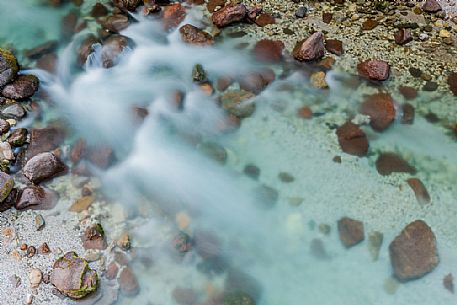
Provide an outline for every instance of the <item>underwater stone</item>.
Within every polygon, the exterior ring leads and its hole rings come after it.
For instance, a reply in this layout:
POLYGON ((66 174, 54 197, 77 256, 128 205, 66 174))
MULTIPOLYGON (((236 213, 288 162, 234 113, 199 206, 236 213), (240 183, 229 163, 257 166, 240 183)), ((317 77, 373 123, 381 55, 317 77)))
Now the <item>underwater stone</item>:
POLYGON ((447 82, 452 93, 456 96, 457 96, 457 72, 452 72, 454 73, 450 73, 448 77, 448 81, 447 82))
POLYGON ((241 292, 236 292, 238 293, 231 293, 224 296, 222 305, 256 305, 256 301, 249 295, 245 293, 241 292))
POLYGON ((237 91, 233 91, 227 92, 220 96, 220 102, 222 106, 228 113, 233 115, 239 118, 245 118, 251 116, 254 112, 256 108, 255 103, 249 100, 255 97, 254 93, 242 90, 237 91))
POLYGON ((417 170, 406 161, 399 156, 394 153, 381 153, 378 158, 376 162, 376 166, 378 173, 384 176, 390 175, 392 173, 406 173, 415 174, 417 170))
POLYGON ((380 249, 382 245, 383 241, 383 235, 381 232, 376 231, 372 232, 368 235, 368 248, 373 260, 373 261, 377 261, 379 256, 380 249))
POLYGON ((132 270, 128 267, 124 267, 121 272, 118 279, 119 286, 123 294, 129 296, 134 296, 138 294, 140 289, 138 281, 135 275, 132 270))
POLYGON ((306 39, 298 42, 293 50, 293 56, 296 60, 303 61, 310 61, 317 60, 323 57, 325 53, 324 39, 324 35, 320 32, 316 32, 306 39))
POLYGON ((83 247, 86 249, 90 249, 103 250, 107 248, 107 244, 104 231, 101 225, 102 224, 94 224, 86 229, 81 239, 82 239, 83 247))
POLYGON ((368 152, 369 143, 365 134, 361 128, 357 125, 349 121, 337 129, 336 132, 341 149, 346 153, 357 156, 365 156, 368 152))
POLYGON ((16 57, 15 57, 13 53, 8 50, 0 48, 0 87, 4 86, 15 78, 19 68, 16 57))
POLYGON ((20 193, 15 204, 16 209, 21 210, 29 208, 36 210, 50 209, 54 207, 57 202, 59 197, 57 193, 49 189, 44 188, 36 186, 30 186, 23 189, 20 193))
POLYGON ((362 222, 357 220, 352 219, 347 217, 343 217, 337 223, 339 234, 340 239, 344 246, 348 248, 352 247, 364 240, 364 227, 362 222))
POLYGON ((54 263, 51 275, 50 282, 56 287, 58 291, 67 296, 74 299, 80 299, 93 292, 98 288, 98 277, 96 271, 89 268, 87 261, 80 257, 74 252, 68 252, 54 263))
POLYGON ((114 0, 112 1, 114 5, 122 10, 134 11, 143 1, 141 0, 114 0))
POLYGON ((439 260, 436 243, 436 238, 430 227, 423 220, 416 220, 405 227, 402 231, 392 242, 389 247, 390 258, 394 273, 397 279, 401 281, 406 281, 422 277, 433 270, 438 265, 439 260))
POLYGON ((407 180, 408 184, 414 192, 417 200, 420 204, 425 204, 430 203, 431 199, 429 194, 425 186, 420 179, 416 178, 411 178, 407 180))
POLYGON ((363 114, 370 116, 370 126, 375 130, 379 132, 384 130, 390 126, 390 124, 394 122, 396 114, 395 106, 393 98, 387 93, 379 93, 372 95, 368 96, 362 104, 359 111, 363 114))
POLYGON ((278 40, 261 39, 263 40, 258 41, 254 47, 252 52, 257 61, 270 62, 274 63, 281 61, 283 56, 282 53, 285 46, 283 42, 278 40))

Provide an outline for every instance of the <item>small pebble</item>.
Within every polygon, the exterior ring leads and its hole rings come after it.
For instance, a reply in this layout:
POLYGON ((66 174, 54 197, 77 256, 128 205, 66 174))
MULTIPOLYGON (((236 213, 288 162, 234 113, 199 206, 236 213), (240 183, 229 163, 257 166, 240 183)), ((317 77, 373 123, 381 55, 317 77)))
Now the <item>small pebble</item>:
POLYGON ((45 221, 43 217, 41 216, 43 215, 36 215, 35 218, 35 226, 37 231, 39 231, 43 229, 45 225, 45 221))

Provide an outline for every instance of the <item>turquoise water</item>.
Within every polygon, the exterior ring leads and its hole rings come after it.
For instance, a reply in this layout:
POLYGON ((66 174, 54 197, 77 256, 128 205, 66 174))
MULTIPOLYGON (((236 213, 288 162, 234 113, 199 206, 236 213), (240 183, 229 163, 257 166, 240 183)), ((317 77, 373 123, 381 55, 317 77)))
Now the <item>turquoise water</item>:
MULTIPOLYGON (((53 98, 44 119, 63 118, 73 127, 75 136, 83 136, 93 143, 104 143, 114 148, 118 161, 115 166, 98 173, 111 204, 122 204, 128 211, 147 210, 121 224, 130 229, 137 258, 132 265, 140 283, 141 291, 136 297, 121 297, 118 304, 175 304, 172 295, 175 287, 192 289, 196 295, 196 304, 217 304, 207 300, 231 289, 246 291, 261 305, 338 304, 452 304, 457 302, 455 296, 443 288, 442 279, 446 274, 457 271, 457 238, 454 225, 457 214, 457 143, 440 124, 431 124, 419 116, 413 125, 396 124, 380 135, 363 126, 370 140, 370 155, 362 159, 341 153, 333 127, 345 122, 365 94, 375 90, 363 84, 356 91, 329 79, 330 89, 323 93, 312 88, 305 77, 297 73, 276 82, 255 98, 256 112, 244 121, 238 130, 226 133, 219 131, 227 117, 214 100, 199 89, 191 80, 194 64, 202 63, 212 79, 229 74, 238 75, 259 67, 245 52, 233 48, 230 40, 214 48, 196 48, 181 44, 178 32, 164 33, 157 22, 135 15, 138 21, 122 33, 133 40, 135 47, 126 51, 118 66, 108 70, 94 64, 81 72, 74 68, 74 43, 61 41, 59 56, 59 73, 53 76, 39 70, 43 88, 53 98), (393 279, 388 250, 389 244, 407 224, 416 219, 425 219, 436 235, 441 263, 433 272, 418 280, 400 284, 393 279), (374 164, 380 151, 397 152, 417 168, 417 175, 428 188, 433 201, 426 205, 419 204, 405 181, 411 175, 398 173, 384 178, 377 173, 374 164), (362 220, 365 227, 365 242, 346 250, 339 241, 336 223, 343 215, 362 220), (176 257, 169 245, 179 228, 201 240, 202 246, 182 257, 176 257), (201 154, 202 146, 208 142, 220 144, 227 156, 224 166, 201 154), (368 234, 378 230, 385 235, 378 259, 374 261, 368 249, 368 234), (169 95, 176 89, 186 92, 184 111, 178 112, 170 106, 169 95), (141 126, 133 124, 129 117, 133 106, 147 108, 149 114, 141 126), (297 119, 296 109, 305 105, 322 114, 310 120, 297 119), (261 171, 256 181, 242 173, 247 164, 255 164, 261 171), (278 179, 278 173, 293 175, 293 182, 286 183, 278 179), (322 233, 318 227, 323 224, 331 226, 329 234, 322 233), (266 185, 270 191, 266 195, 258 190, 266 185), (341 156, 342 164, 331 161, 337 155, 341 156)), ((0 1, 7 9, 0 13, 3 21, 13 19, 0 29, 0 41, 20 51, 51 39, 58 39, 60 19, 71 6, 55 9, 26 2, 14 3, 0 1)), ((201 13, 197 8, 191 12, 185 22, 200 24, 201 13)), ((88 18, 88 27, 83 33, 95 30, 95 21, 88 18)), ((107 217, 106 228, 117 227, 107 217)), ((443 100, 455 100, 455 97, 443 96, 443 100)), ((429 96, 421 95, 419 101, 427 100, 429 96)), ((398 104, 404 100, 394 95, 398 104)), ((282 68, 273 66, 279 75, 282 68)), ((82 12, 87 12, 88 2, 82 12)))

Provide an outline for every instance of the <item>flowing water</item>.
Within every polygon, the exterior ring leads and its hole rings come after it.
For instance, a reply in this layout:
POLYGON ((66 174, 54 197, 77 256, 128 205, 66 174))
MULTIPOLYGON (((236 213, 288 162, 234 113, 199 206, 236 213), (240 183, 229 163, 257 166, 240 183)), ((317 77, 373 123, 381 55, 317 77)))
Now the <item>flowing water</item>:
MULTIPOLYGON (((442 287, 442 277, 451 272, 457 273, 457 235, 454 230, 457 213, 457 142, 443 128, 418 117, 413 125, 396 124, 381 135, 367 131, 372 151, 393 151, 401 154, 415 165, 432 198, 432 204, 420 205, 405 182, 407 175, 379 176, 374 165, 375 157, 358 158, 342 154, 331 126, 334 122, 343 123, 347 118, 346 109, 355 109, 362 96, 375 89, 363 84, 356 89, 345 85, 345 73, 333 72, 327 76, 331 88, 323 93, 312 88, 300 73, 293 73, 275 82, 254 99, 256 110, 253 116, 243 120, 240 129, 226 132, 227 117, 212 97, 207 95, 192 80, 192 68, 201 63, 212 79, 228 75, 236 76, 260 68, 237 44, 246 38, 229 39, 213 48, 192 47, 181 42, 178 30, 165 32, 158 21, 133 14, 137 22, 121 33, 134 41, 134 47, 125 49, 118 65, 108 70, 100 66, 101 46, 96 46, 83 72, 74 70, 75 49, 83 34, 92 30, 91 24, 71 41, 60 43, 58 70, 55 76, 40 70, 31 70, 42 80, 42 89, 51 97, 52 105, 46 107, 44 120, 64 119, 74 132, 74 138, 83 137, 92 143, 101 143, 114 148, 117 163, 105 171, 97 171, 107 197, 114 204, 120 204, 136 216, 123 223, 133 234, 133 245, 148 264, 139 261, 132 265, 142 287, 139 296, 120 298, 117 304, 176 304, 171 295, 176 287, 195 290, 199 304, 221 291, 246 291, 262 305, 399 304, 457 304, 457 298, 442 287), (425 219, 437 236, 440 264, 433 272, 418 280, 400 284, 393 280, 388 249, 389 243, 407 224, 416 219, 425 219), (384 240, 378 259, 374 262, 366 242, 348 250, 340 244, 335 222, 343 216, 363 220, 366 234, 375 231, 383 232, 384 240), (189 221, 184 231, 201 239, 201 249, 177 257, 170 244, 177 231, 176 219, 189 221), (227 162, 222 165, 203 154, 209 142, 226 148, 227 162), (304 105, 311 106, 323 114, 311 120, 296 118, 296 109, 304 105), (169 100, 175 89, 185 92, 184 108, 179 112, 169 100), (261 171, 256 181, 242 174, 247 164, 255 164, 261 171), (131 113, 134 107, 148 108, 148 116, 140 124, 131 113), (293 182, 287 184, 277 177, 282 171, 294 176, 293 182), (332 228, 328 236, 319 230, 320 224, 329 224, 332 228), (337 155, 342 155, 342 164, 331 161, 337 155)), ((68 7, 57 9, 26 1, 2 1, 0 42, 13 45, 18 49, 29 48, 59 35, 60 18, 68 11, 68 7)), ((201 24, 202 12, 193 7, 183 23, 201 24)), ((281 73, 281 67, 273 66, 277 73, 281 73)), ((83 11, 91 6, 86 1, 83 11)), ((424 93, 419 99, 429 99, 424 93)))

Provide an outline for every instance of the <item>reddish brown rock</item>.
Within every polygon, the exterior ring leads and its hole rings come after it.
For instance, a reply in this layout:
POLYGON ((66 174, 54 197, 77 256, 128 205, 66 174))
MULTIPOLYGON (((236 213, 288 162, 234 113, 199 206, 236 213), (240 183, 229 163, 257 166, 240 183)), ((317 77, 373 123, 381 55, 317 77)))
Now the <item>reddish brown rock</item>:
POLYGON ((416 279, 422 277, 433 270, 439 264, 439 259, 437 251, 436 240, 435 236, 430 227, 423 220, 416 220, 405 227, 402 231, 392 242, 389 246, 389 250, 391 262, 395 276, 401 281, 406 281, 416 279))
POLYGON ((327 24, 328 24, 332 21, 333 17, 333 14, 328 12, 324 12, 322 15, 322 21, 327 24))
POLYGON ((80 47, 77 51, 77 61, 78 65, 82 67, 85 65, 87 58, 92 52, 92 45, 93 45, 100 42, 99 41, 94 35, 91 34, 85 38, 81 43, 80 47))
POLYGON ((103 250, 107 248, 107 244, 104 231, 101 225, 102 224, 94 224, 86 229, 81 239, 84 247, 86 249, 90 249, 103 250))
POLYGON ((8 140, 9 145, 18 147, 24 145, 26 141, 28 132, 26 128, 17 128, 11 133, 7 140, 8 140))
POLYGON ((135 9, 144 1, 140 0, 112 0, 113 4, 118 8, 122 10, 135 11, 135 9))
POLYGON ((437 0, 426 0, 423 6, 422 5, 422 10, 429 13, 435 13, 442 10, 442 8, 440 4, 439 4, 437 0))
POLYGON ((31 59, 37 59, 41 57, 46 54, 52 53, 57 48, 58 44, 58 42, 54 40, 51 40, 37 46, 32 49, 24 51, 24 55, 27 57, 31 59))
POLYGON ((216 12, 214 12, 212 16, 212 23, 218 27, 224 27, 236 22, 242 21, 246 16, 247 10, 244 4, 232 4, 224 7, 216 12))
POLYGON ((51 54, 46 54, 37 60, 36 65, 37 68, 44 70, 50 73, 54 73, 56 71, 58 59, 56 54, 50 53, 51 54))
POLYGON ((82 157, 84 157, 86 150, 86 140, 79 138, 73 145, 70 152, 70 160, 75 163, 76 163, 81 160, 82 157))
POLYGON ((120 56, 124 50, 129 44, 129 41, 127 37, 120 35, 112 35, 102 43, 103 45, 101 55, 102 64, 104 68, 110 68, 114 66, 119 62, 120 56))
POLYGON ((182 40, 186 43, 192 44, 195 45, 212 45, 214 44, 214 40, 212 36, 208 33, 203 31, 196 27, 190 24, 186 24, 179 29, 181 36, 182 40))
POLYGON ((400 86, 399 88, 399 92, 403 95, 406 100, 412 100, 416 98, 418 94, 417 95, 417 91, 415 88, 407 86, 400 86))
POLYGON ((211 13, 213 13, 216 9, 218 7, 223 8, 221 7, 225 6, 225 0, 209 0, 207 4, 207 10, 211 13))
POLYGON ((362 222, 357 220, 352 219, 347 217, 343 217, 338 221, 337 225, 338 227, 339 237, 344 246, 348 248, 352 247, 364 240, 364 227, 362 222))
POLYGON ((283 57, 284 44, 282 41, 276 40, 263 39, 257 42, 253 50, 254 57, 259 61, 266 62, 276 63, 281 61, 283 57))
POLYGON ((112 280, 116 278, 118 274, 119 269, 118 265, 114 262, 111 262, 107 267, 106 274, 105 272, 105 276, 108 280, 112 280))
POLYGON ((376 20, 372 19, 368 19, 362 23, 362 30, 366 30, 365 31, 371 30, 375 28, 379 25, 379 22, 376 20))
POLYGON ((166 29, 169 29, 177 27, 185 18, 186 14, 186 11, 184 7, 179 3, 174 3, 176 4, 169 5, 164 7, 163 12, 163 22, 166 29))
POLYGON ((331 53, 339 56, 343 54, 343 45, 342 41, 335 39, 327 39, 325 42, 325 47, 327 51, 331 53))
POLYGON ((320 32, 316 32, 306 39, 297 43, 293 51, 293 57, 300 61, 310 61, 317 60, 323 57, 325 53, 324 39, 324 35, 320 32))
POLYGON ((32 96, 38 90, 39 82, 38 78, 33 75, 20 75, 11 83, 6 85, 2 90, 2 96, 13 99, 24 99, 32 96))
POLYGON ((48 210, 53 208, 57 204, 59 197, 57 193, 49 189, 36 186, 29 186, 20 191, 20 192, 15 203, 15 208, 19 210, 27 209, 42 210, 48 210))
POLYGON ((118 33, 123 30, 127 28, 129 25, 129 20, 127 16, 120 14, 115 14, 107 17, 102 24, 103 28, 104 28, 114 33, 118 33))
POLYGON ((450 90, 456 97, 457 95, 457 72, 454 72, 449 74, 447 83, 448 83, 450 90))
POLYGON ((109 167, 112 163, 114 159, 114 153, 111 147, 104 145, 95 145, 97 146, 92 146, 88 148, 87 154, 87 158, 91 163, 100 168, 105 169, 109 167))
POLYGON ((234 83, 234 79, 232 77, 224 76, 226 77, 222 77, 218 78, 217 82, 217 86, 216 86, 219 91, 225 91, 228 87, 234 83))
POLYGON ((336 132, 341 149, 345 152, 352 155, 359 156, 363 156, 367 155, 369 145, 368 140, 364 132, 360 128, 359 126, 349 121, 337 129, 336 132))
POLYGON ((26 159, 28 160, 40 153, 56 150, 63 141, 64 139, 64 132, 58 128, 50 127, 51 128, 36 129, 32 129, 30 139, 30 143, 26 153, 26 159))
POLYGON ((408 103, 404 103, 406 104, 402 105, 402 112, 401 123, 404 124, 412 124, 414 123, 415 115, 415 107, 408 103))
POLYGON ((378 173, 384 176, 390 175, 392 173, 397 172, 415 174, 417 170, 406 161, 395 153, 383 153, 379 155, 379 156, 376 162, 376 166, 378 173))
POLYGON ((78 16, 75 11, 70 11, 69 13, 62 18, 62 23, 61 30, 62 36, 66 39, 70 38, 75 32, 76 27, 78 20, 78 16))
POLYGON ((388 63, 382 60, 369 60, 359 63, 357 67, 359 76, 370 80, 381 81, 388 79, 390 72, 390 67, 388 63))
POLYGON ((361 104, 360 112, 366 115, 370 116, 370 124, 373 129, 377 131, 382 131, 389 127, 392 122, 394 122, 396 113, 395 108, 394 102, 392 98, 389 94, 385 93, 379 93, 372 95, 368 96, 365 101, 361 104))
POLYGON ((267 79, 265 79, 263 74, 259 72, 252 72, 242 77, 240 81, 239 80, 240 88, 243 90, 255 93, 259 93, 263 90, 268 86, 269 82, 267 79))
POLYGON ((98 2, 92 7, 90 14, 91 16, 95 18, 102 17, 108 15, 108 11, 107 7, 102 4, 98 2))
POLYGON ((255 19, 256 26, 257 25, 263 27, 270 24, 275 24, 276 22, 275 18, 269 14, 265 13, 263 13, 255 19))
POLYGON ((23 174, 32 182, 36 184, 42 181, 47 180, 65 171, 66 167, 64 163, 58 158, 53 154, 49 152, 44 152, 46 153, 41 153, 31 158, 26 164, 23 169, 23 174))
POLYGON ((135 275, 132 270, 128 267, 124 267, 121 272, 118 279, 119 286, 121 290, 122 293, 128 296, 134 296, 138 294, 140 289, 138 281, 135 275))
POLYGON ((403 45, 408 43, 412 41, 413 40, 412 33, 411 29, 407 28, 401 28, 395 33, 394 38, 396 43, 400 45, 403 45))
POLYGON ((443 278, 443 284, 444 288, 448 290, 449 292, 454 293, 454 288, 453 275, 450 273, 443 278))
POLYGON ((305 106, 298 109, 297 112, 298 117, 305 119, 311 119, 313 117, 313 113, 311 109, 309 107, 305 106))
POLYGON ((429 194, 425 186, 420 179, 416 178, 409 178, 407 181, 408 184, 414 192, 417 200, 420 204, 425 204, 430 203, 431 199, 429 194))

